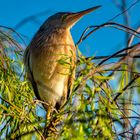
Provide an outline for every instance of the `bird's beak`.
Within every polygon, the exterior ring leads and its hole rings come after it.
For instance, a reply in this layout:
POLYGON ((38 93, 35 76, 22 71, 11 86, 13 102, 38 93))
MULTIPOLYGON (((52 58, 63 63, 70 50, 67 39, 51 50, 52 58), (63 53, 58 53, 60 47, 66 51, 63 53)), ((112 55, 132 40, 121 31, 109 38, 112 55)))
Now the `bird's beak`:
POLYGON ((101 7, 102 6, 98 6, 94 7, 87 9, 86 10, 75 13, 71 13, 71 14, 67 16, 66 22, 68 26, 72 26, 74 24, 81 18, 85 15, 101 7))

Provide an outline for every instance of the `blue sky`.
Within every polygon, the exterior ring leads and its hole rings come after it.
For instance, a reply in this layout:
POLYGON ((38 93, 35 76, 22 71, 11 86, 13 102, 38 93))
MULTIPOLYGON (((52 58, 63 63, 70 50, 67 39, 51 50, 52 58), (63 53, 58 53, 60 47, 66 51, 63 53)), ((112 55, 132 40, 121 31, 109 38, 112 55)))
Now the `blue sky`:
MULTIPOLYGON (((14 28, 19 23, 24 19, 28 17, 47 10, 46 14, 37 17, 37 21, 36 23, 32 21, 28 22, 23 26, 21 28, 17 29, 17 33, 18 32, 25 36, 24 38, 27 43, 28 44, 32 38, 35 33, 41 25, 48 17, 49 16, 57 12, 64 11, 72 12, 76 12, 98 5, 102 5, 102 7, 94 12, 87 15, 76 24, 71 30, 73 37, 74 41, 77 42, 83 31, 87 26, 94 25, 99 25, 106 22, 112 18, 116 15, 121 12, 113 3, 112 0, 0 0, 1 7, 0 8, 0 25, 2 25, 14 28)), ((124 43, 125 33, 121 31, 115 29, 109 28, 104 28, 96 32, 83 42, 79 47, 83 54, 87 56, 91 56, 96 55, 96 56, 103 55, 109 55, 119 50, 124 47, 124 43)), ((127 12, 129 12, 130 22, 130 27, 137 28, 137 26, 140 26, 140 0, 139 1, 134 7, 133 7, 127 12)), ((113 21, 123 24, 123 18, 124 17, 120 16, 113 21)), ((127 7, 128 7, 137 0, 126 0, 127 2, 127 7)), ((40 111, 39 115, 44 112, 40 111)), ((115 0, 119 2, 122 0, 115 0)))
MULTIPOLYGON (((4 25, 9 27, 13 27, 13 28, 20 22, 24 19, 32 15, 45 11, 48 11, 44 15, 37 17, 37 21, 36 23, 32 21, 28 22, 23 26, 18 29, 17 31, 22 34, 26 37, 25 39, 27 43, 27 45, 39 27, 47 17, 57 12, 63 11, 74 12, 79 11, 98 5, 102 5, 102 7, 94 12, 87 15, 82 19, 73 27, 71 31, 75 42, 77 42, 82 32, 87 26, 92 25, 99 25, 106 22, 117 14, 121 11, 116 7, 112 1, 113 0, 57 0, 53 0, 51 1, 43 0, 0 0, 1 4, 0 13, 0 25, 4 25)), ((92 35, 85 41, 80 45, 80 49, 83 53, 83 54, 87 56, 98 55, 108 55, 118 50, 123 47, 124 47, 124 33, 115 29, 109 28, 103 28, 92 35)), ((129 11, 131 27, 136 27, 140 21, 139 11, 140 7, 140 2, 139 2, 132 8, 129 11)), ((114 21, 121 23, 123 23, 123 19, 122 16, 117 17, 114 21)), ((127 7, 128 7, 137 0, 126 0, 127 2, 127 7)), ((117 0, 118 2, 121 0, 117 0)))

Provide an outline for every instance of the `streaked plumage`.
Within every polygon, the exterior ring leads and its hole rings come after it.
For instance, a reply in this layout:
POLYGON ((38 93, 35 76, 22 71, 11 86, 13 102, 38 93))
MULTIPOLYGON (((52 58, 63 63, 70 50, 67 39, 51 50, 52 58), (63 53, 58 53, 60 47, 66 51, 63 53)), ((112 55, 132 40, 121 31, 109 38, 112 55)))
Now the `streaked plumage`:
MULTIPOLYGON (((45 22, 40 28, 25 51, 24 60, 25 65, 28 76, 29 79, 33 87, 35 94, 38 99, 43 101, 47 103, 49 106, 53 106, 54 108, 59 109, 67 100, 71 92, 75 76, 75 71, 76 51, 75 46, 73 40, 71 36, 70 29, 82 16, 100 7, 98 6, 81 12, 75 13, 58 13, 48 18, 45 22)), ((48 109, 48 106, 44 105, 45 108, 48 109)))

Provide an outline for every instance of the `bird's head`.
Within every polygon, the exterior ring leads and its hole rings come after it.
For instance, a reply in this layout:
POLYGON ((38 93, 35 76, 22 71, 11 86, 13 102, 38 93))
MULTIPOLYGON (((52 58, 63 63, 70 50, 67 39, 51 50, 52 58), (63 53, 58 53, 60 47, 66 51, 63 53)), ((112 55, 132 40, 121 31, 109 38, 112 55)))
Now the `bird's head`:
POLYGON ((95 7, 94 7, 87 9, 86 10, 74 13, 66 12, 60 12, 55 14, 48 18, 47 22, 46 23, 50 26, 48 27, 59 28, 70 28, 80 19, 85 15, 99 8, 100 7, 102 6, 97 6, 95 7))

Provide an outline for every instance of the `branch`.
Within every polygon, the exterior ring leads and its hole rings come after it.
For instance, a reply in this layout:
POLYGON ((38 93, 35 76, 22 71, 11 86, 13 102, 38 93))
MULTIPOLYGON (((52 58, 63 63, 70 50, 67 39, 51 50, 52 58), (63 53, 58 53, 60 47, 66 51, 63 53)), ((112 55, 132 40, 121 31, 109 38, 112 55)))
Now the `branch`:
MULTIPOLYGON (((0 24, 0 28, 7 29, 11 32, 17 35, 19 38, 24 44, 26 47, 26 43, 22 37, 22 35, 20 34, 15 30, 13 28, 1 25, 0 24)), ((3 31, 2 30, 2 32, 3 32, 3 31)), ((1 33, 1 32, 0 31, 0 33, 1 33)), ((10 34, 10 33, 9 32, 9 34, 10 34)), ((13 38, 13 40, 14 40, 14 39, 13 38)), ((15 40, 15 42, 16 42, 16 41, 15 40)))
MULTIPOLYGON (((91 57, 87 57, 84 59, 89 60, 87 59, 94 60, 105 59, 111 56, 112 55, 108 55, 104 56, 96 56, 91 59, 91 57)), ((120 54, 112 57, 113 58, 119 58, 124 57, 129 55, 126 53, 122 53, 124 54, 120 54)), ((140 55, 134 55, 133 58, 140 58, 140 55)))
MULTIPOLYGON (((129 10, 133 7, 139 2, 140 2, 140 0, 137 0, 133 3, 127 8, 120 13, 115 16, 108 21, 111 21, 115 19, 129 10)), ((117 3, 116 4, 119 9, 123 7, 117 3)))
POLYGON ((122 92, 117 93, 117 94, 113 100, 114 103, 120 95, 131 85, 133 84, 133 82, 139 78, 140 78, 140 75, 135 75, 133 79, 122 89, 122 92))
MULTIPOLYGON (((130 47, 131 46, 133 41, 135 37, 135 35, 132 35, 128 41, 128 47, 130 47)), ((138 32, 140 32, 140 27, 139 27, 135 30, 138 32)), ((138 33, 133 33, 136 34, 138 33)))
POLYGON ((18 24, 15 25, 14 29, 16 30, 20 28, 27 23, 31 21, 33 21, 35 23, 40 24, 38 20, 37 21, 37 17, 40 17, 46 15, 51 11, 47 10, 46 11, 40 12, 38 13, 25 18, 26 19, 21 20, 18 24))
POLYGON ((121 50, 120 50, 117 52, 113 54, 107 58, 103 60, 98 64, 99 66, 103 64, 105 62, 111 58, 112 58, 121 53, 124 51, 129 50, 133 48, 135 48, 139 46, 140 44, 140 43, 138 43, 134 45, 133 46, 125 48, 121 50))
POLYGON ((100 25, 90 26, 85 29, 81 36, 79 40, 76 44, 76 46, 80 44, 82 42, 94 32, 104 27, 111 27, 124 31, 136 36, 139 38, 140 38, 140 36, 137 36, 140 35, 140 33, 135 30, 131 28, 115 22, 108 22, 100 25), (88 33, 87 32, 89 29, 93 29, 91 28, 96 28, 92 30, 88 33), (137 33, 138 35, 135 34, 137 33))

